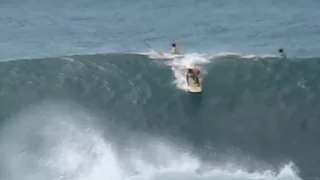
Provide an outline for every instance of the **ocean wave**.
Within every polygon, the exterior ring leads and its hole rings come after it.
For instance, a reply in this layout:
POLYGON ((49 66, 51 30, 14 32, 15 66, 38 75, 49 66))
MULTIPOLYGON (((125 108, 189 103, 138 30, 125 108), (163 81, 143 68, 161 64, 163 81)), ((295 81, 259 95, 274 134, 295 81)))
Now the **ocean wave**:
POLYGON ((319 100, 318 81, 320 65, 318 58, 302 60, 282 59, 269 55, 259 56, 225 53, 211 55, 194 53, 179 57, 161 58, 150 58, 148 54, 98 54, 2 62, 0 68, 0 96, 1 144, 7 144, 0 150, 7 158, 0 160, 0 172, 4 172, 3 177, 8 177, 19 168, 19 172, 10 179, 28 179, 52 179, 60 177, 66 179, 150 179, 210 179, 214 178, 229 179, 296 179, 314 176, 318 176, 316 159, 319 146, 316 138, 318 134, 319 100), (186 68, 196 66, 201 69, 202 81, 204 92, 199 96, 193 96, 186 92, 184 75, 186 68), (54 99, 70 100, 77 104, 66 107, 65 103, 50 105, 39 105, 31 110, 27 107, 45 100, 51 102, 54 99), (40 151, 32 148, 37 139, 44 143, 39 145, 40 151), (34 169, 27 169, 21 166, 35 162, 34 169), (80 105, 91 112, 87 114, 75 107, 80 105), (122 155, 123 147, 132 150, 122 155), (179 145, 183 141, 192 148, 179 145), (130 143, 127 137, 136 137, 130 143), (138 136, 134 135, 138 131, 144 135, 138 136), (109 124, 114 124, 113 128, 108 128, 109 124), (50 169, 55 171, 46 175, 50 169), (150 144, 156 147, 145 147, 150 144), (49 146, 56 151, 51 152, 49 146), (93 127, 92 123, 100 124, 93 127), (99 153, 91 152, 98 149, 99 153), (27 113, 17 117, 22 112, 27 113))

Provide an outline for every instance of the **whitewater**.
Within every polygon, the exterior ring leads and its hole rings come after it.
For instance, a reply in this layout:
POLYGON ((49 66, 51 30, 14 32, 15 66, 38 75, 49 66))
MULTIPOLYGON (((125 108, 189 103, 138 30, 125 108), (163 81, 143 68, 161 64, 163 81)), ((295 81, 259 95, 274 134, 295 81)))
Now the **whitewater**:
POLYGON ((2 146, 1 151, 2 156, 1 163, 5 168, 1 176, 4 179, 24 179, 28 180, 37 179, 64 179, 77 180, 92 179, 97 180, 101 179, 124 180, 139 180, 186 179, 190 180, 223 179, 229 180, 234 179, 300 179, 296 174, 292 164, 288 164, 280 168, 278 173, 270 170, 264 170, 253 172, 247 172, 245 167, 234 167, 236 164, 225 162, 222 164, 216 164, 212 162, 209 164, 203 162, 182 145, 180 146, 167 139, 160 137, 153 137, 143 133, 135 132, 131 132, 125 129, 122 129, 126 135, 124 142, 120 142, 121 150, 117 151, 118 146, 114 136, 108 132, 102 133, 100 129, 97 125, 92 123, 92 119, 97 119, 99 117, 72 103, 68 102, 47 102, 32 106, 14 116, 10 119, 10 123, 6 123, 2 128, 0 141, 2 146))

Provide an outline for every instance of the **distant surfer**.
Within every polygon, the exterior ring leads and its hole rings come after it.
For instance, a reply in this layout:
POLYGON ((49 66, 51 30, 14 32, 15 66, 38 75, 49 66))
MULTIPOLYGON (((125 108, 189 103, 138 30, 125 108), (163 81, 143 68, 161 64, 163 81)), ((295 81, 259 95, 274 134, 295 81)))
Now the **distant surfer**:
POLYGON ((176 55, 180 54, 180 53, 175 43, 172 43, 172 51, 171 52, 172 54, 176 54, 176 55))
POLYGON ((287 58, 286 54, 284 53, 283 49, 280 48, 278 51, 281 57, 285 59, 287 58))
POLYGON ((200 84, 199 82, 200 70, 197 68, 192 68, 194 69, 188 68, 188 70, 186 78, 189 79, 187 78, 192 78, 195 83, 199 85, 200 84))

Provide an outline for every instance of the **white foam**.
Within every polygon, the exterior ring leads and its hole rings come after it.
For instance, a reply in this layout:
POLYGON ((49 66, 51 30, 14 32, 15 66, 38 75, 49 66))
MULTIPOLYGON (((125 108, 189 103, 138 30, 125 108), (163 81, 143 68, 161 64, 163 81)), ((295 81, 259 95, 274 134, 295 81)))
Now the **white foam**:
POLYGON ((181 55, 173 55, 170 53, 168 53, 158 52, 152 49, 151 50, 147 52, 138 53, 136 54, 147 55, 149 58, 154 59, 173 59, 176 57, 192 56, 196 56, 205 57, 210 59, 222 57, 233 57, 247 59, 267 58, 276 58, 280 57, 279 54, 256 54, 248 53, 250 54, 245 53, 233 52, 221 52, 213 54, 207 53, 203 54, 197 53, 189 53, 181 55))
POLYGON ((291 170, 288 172, 284 172, 286 167, 278 174, 278 175, 272 172, 268 171, 262 172, 248 173, 244 171, 230 171, 219 169, 215 169, 211 171, 204 173, 200 174, 193 171, 178 171, 159 170, 151 174, 146 175, 127 178, 127 180, 210 180, 214 179, 223 180, 301 180, 300 178, 296 176, 294 172, 291 170))
POLYGON ((174 84, 175 84, 177 88, 187 91, 187 87, 186 74, 188 68, 199 68, 201 72, 200 81, 203 80, 204 76, 206 75, 206 71, 204 67, 203 66, 208 63, 210 62, 210 58, 208 55, 202 54, 193 53, 191 54, 186 54, 182 57, 174 58, 170 61, 166 62, 166 64, 170 66, 173 72, 175 77, 174 84))
POLYGON ((189 90, 187 88, 186 76, 187 68, 192 68, 196 67, 200 69, 202 75, 200 78, 201 81, 206 73, 205 69, 201 67, 209 62, 210 58, 212 58, 212 57, 205 54, 192 53, 188 54, 174 55, 170 53, 157 52, 157 51, 151 49, 149 52, 140 53, 138 54, 146 55, 151 59, 157 59, 164 60, 166 61, 162 61, 169 66, 172 70, 176 79, 173 82, 179 90, 180 89, 185 91, 189 90))
POLYGON ((256 55, 254 54, 246 54, 234 52, 221 52, 213 55, 194 53, 185 54, 181 55, 173 55, 169 53, 164 53, 155 51, 151 49, 149 52, 139 53, 140 54, 147 55, 149 58, 154 59, 164 60, 163 62, 169 66, 172 70, 174 74, 175 78, 173 82, 179 90, 180 89, 186 91, 188 90, 186 79, 186 74, 187 68, 192 68, 196 67, 200 69, 201 73, 200 80, 202 81, 207 73, 205 66, 207 64, 214 61, 217 58, 226 57, 230 57, 256 60, 266 58, 274 58, 280 56, 269 54, 256 55))
POLYGON ((274 58, 279 57, 279 55, 269 54, 248 54, 233 52, 222 52, 218 53, 212 56, 215 57, 234 57, 248 59, 266 58, 274 58))
POLYGON ((156 59, 171 60, 178 57, 182 57, 185 55, 177 55, 170 53, 162 52, 158 52, 154 50, 150 50, 149 52, 145 52, 139 53, 137 54, 146 55, 151 59, 156 59))
POLYGON ((90 114, 84 112, 84 109, 75 108, 75 104, 54 103, 52 104, 41 104, 26 110, 8 120, 1 132, 0 143, 7 145, 0 148, 0 153, 5 156, 0 160, 0 164, 4 164, 6 174, 2 174, 6 179, 11 180, 25 179, 26 180, 39 180, 46 179, 51 180, 62 179, 71 180, 104 179, 123 180, 121 167, 117 164, 116 156, 112 149, 111 144, 103 139, 96 126, 91 123, 95 117, 90 114))
POLYGON ((120 150, 115 147, 117 143, 113 140, 111 135, 108 139, 95 123, 98 117, 80 108, 73 104, 66 105, 65 103, 54 103, 52 104, 41 104, 38 106, 30 108, 6 121, 3 127, 0 131, 0 152, 3 156, 0 160, 1 167, 0 171, 6 173, 0 175, 0 179, 13 180, 41 180, 45 179, 50 180, 209 180, 213 179, 226 180, 246 180, 257 179, 274 180, 299 179, 292 167, 292 164, 287 165, 281 170, 279 174, 269 171, 250 173, 242 170, 219 166, 211 167, 189 152, 186 147, 168 140, 162 139, 145 134, 139 135, 125 131, 129 136, 125 138, 127 141, 120 150))

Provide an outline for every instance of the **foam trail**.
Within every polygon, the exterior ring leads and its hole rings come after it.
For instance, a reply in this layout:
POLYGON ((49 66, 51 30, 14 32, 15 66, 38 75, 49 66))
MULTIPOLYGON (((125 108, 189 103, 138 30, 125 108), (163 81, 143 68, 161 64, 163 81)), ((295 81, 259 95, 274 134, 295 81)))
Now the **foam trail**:
POLYGON ((218 58, 221 57, 231 57, 235 58, 252 59, 258 59, 263 58, 261 59, 270 58, 277 58, 281 57, 279 55, 269 54, 259 54, 261 55, 255 54, 245 54, 233 52, 220 52, 213 56, 214 57, 218 58))
POLYGON ((187 68, 192 68, 196 67, 200 69, 201 71, 202 77, 201 75, 200 80, 202 80, 204 75, 206 74, 206 70, 201 66, 210 62, 211 57, 206 54, 202 54, 194 53, 178 55, 174 55, 170 53, 160 53, 153 50, 151 50, 151 51, 143 53, 139 53, 139 54, 146 55, 151 59, 158 59, 163 60, 164 63, 171 67, 175 77, 174 83, 178 89, 180 89, 186 91, 188 90, 188 88, 186 80, 186 76, 187 68))

